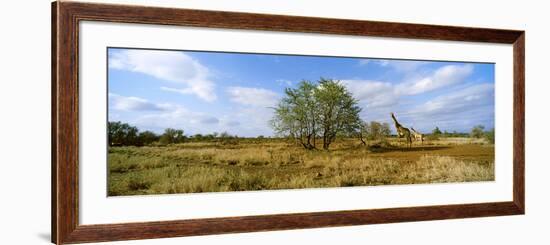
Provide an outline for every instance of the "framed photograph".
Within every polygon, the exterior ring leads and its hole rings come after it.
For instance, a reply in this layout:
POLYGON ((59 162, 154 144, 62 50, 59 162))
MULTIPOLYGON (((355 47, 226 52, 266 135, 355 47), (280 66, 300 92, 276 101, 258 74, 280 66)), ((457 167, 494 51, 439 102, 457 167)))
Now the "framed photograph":
POLYGON ((62 244, 262 231, 524 214, 524 65, 525 31, 243 13, 57 1, 52 7, 52 243, 62 244))

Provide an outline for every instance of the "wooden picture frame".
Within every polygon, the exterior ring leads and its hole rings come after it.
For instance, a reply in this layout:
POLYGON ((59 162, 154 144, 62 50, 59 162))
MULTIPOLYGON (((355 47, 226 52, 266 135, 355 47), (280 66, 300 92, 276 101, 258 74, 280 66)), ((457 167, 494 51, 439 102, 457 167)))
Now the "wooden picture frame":
POLYGON ((134 6, 98 4, 59 1, 52 3, 52 101, 52 162, 52 210, 52 242, 59 244, 144 239, 244 232, 387 223, 525 214, 524 186, 525 181, 524 168, 524 89, 525 31, 398 23, 273 15, 134 6), (79 225, 79 81, 79 22, 85 20, 130 23, 256 30, 345 35, 493 43, 498 44, 513 44, 513 188, 513 201, 503 202, 374 209, 250 216, 116 224, 79 225))

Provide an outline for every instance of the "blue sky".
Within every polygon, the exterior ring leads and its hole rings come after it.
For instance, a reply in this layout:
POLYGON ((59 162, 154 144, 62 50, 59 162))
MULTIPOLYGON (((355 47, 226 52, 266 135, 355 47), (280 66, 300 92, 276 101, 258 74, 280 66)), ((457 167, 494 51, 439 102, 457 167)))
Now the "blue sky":
POLYGON ((137 126, 142 130, 151 130, 159 133, 169 127, 183 129, 187 134, 225 132, 249 137, 261 135, 268 136, 274 135, 268 123, 274 113, 272 108, 283 95, 285 87, 295 87, 300 80, 316 81, 321 77, 338 80, 349 89, 362 107, 361 118, 367 121, 391 122, 390 113, 394 112, 401 124, 426 133, 438 126, 441 130, 467 132, 474 126, 480 124, 489 129, 494 127, 494 64, 478 63, 421 61, 306 56, 179 51, 108 48, 108 59, 109 121, 122 121, 137 126))

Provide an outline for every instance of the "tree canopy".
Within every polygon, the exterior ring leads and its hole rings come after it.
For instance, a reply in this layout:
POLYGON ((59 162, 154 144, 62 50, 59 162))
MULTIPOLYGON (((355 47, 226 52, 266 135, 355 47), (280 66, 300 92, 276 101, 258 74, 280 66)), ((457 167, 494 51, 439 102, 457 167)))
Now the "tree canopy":
POLYGON ((485 127, 482 125, 477 125, 473 127, 470 134, 472 138, 482 138, 484 135, 484 131, 485 127))
POLYGON ((368 140, 383 140, 387 137, 390 136, 391 132, 390 125, 386 122, 382 123, 375 121, 371 121, 370 123, 366 122, 362 122, 361 128, 360 137, 362 143, 365 144, 364 137, 368 140))
POLYGON ((437 136, 441 135, 442 133, 442 131, 438 128, 440 127, 436 127, 433 131, 432 129, 432 135, 437 136))
POLYGON ((126 123, 116 122, 108 122, 108 138, 110 145, 134 145, 138 144, 138 131, 137 127, 132 126, 126 123))
POLYGON ((275 110, 274 116, 271 122, 274 131, 278 134, 297 139, 304 148, 309 149, 316 149, 316 140, 318 137, 322 139, 322 145, 323 149, 329 149, 330 144, 340 135, 353 135, 360 129, 361 125, 359 114, 361 110, 356 99, 351 94, 339 81, 321 78, 317 83, 305 80, 299 83, 297 88, 285 88, 285 95, 280 101, 275 110))
POLYGON ((183 130, 178 129, 166 128, 164 132, 160 137, 159 142, 162 144, 164 144, 183 143, 185 139, 184 132, 183 130))

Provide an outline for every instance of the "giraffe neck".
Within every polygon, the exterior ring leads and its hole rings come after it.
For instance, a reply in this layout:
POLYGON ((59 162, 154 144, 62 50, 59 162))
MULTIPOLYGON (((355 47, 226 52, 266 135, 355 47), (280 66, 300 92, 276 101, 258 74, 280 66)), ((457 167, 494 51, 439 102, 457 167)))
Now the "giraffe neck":
POLYGON ((396 128, 401 128, 402 127, 398 122, 393 114, 391 116, 394 122, 396 128))

